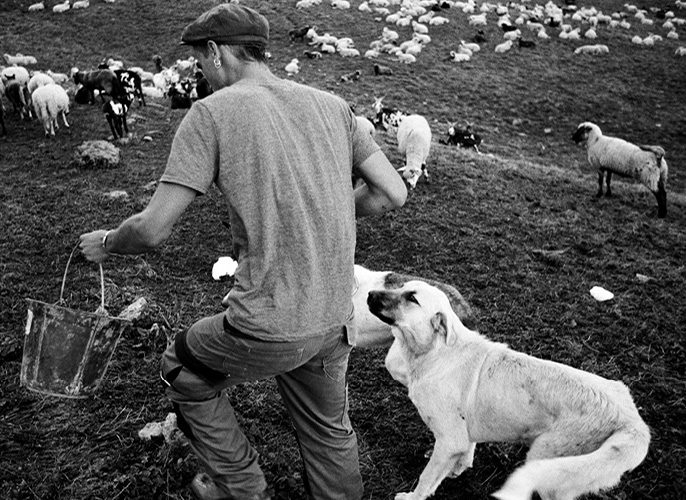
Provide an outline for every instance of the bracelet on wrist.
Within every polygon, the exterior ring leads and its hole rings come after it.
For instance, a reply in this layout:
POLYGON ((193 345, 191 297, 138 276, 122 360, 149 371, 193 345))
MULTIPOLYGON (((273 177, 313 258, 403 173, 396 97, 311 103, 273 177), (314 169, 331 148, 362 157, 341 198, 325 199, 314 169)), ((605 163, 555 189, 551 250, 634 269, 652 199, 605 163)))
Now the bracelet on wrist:
POLYGON ((101 242, 101 245, 106 254, 111 255, 118 255, 118 254, 108 251, 107 247, 107 243, 108 237, 113 230, 109 230, 107 231, 106 231, 101 242))

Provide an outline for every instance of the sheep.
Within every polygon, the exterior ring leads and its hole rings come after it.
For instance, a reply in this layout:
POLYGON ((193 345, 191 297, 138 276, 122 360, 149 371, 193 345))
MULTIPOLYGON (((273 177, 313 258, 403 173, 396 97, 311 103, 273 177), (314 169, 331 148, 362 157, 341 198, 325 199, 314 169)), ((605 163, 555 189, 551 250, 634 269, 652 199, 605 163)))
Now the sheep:
POLYGON ((286 65, 285 69, 289 76, 291 76, 299 73, 300 68, 299 65, 299 61, 297 58, 293 58, 290 63, 286 65))
POLYGON ((34 72, 29 81, 27 85, 28 89, 31 94, 38 88, 44 85, 56 83, 53 78, 45 73, 39 72, 34 72))
POLYGON ((495 47, 495 52, 498 53, 502 53, 506 52, 511 49, 513 44, 512 40, 508 40, 500 44, 495 47))
POLYGON ((57 118, 61 114, 65 127, 69 128, 66 116, 69 112, 69 98, 66 90, 56 83, 48 83, 35 89, 32 94, 33 107, 36 115, 43 125, 46 137, 55 137, 55 131, 58 127, 57 118))
POLYGON ((603 135, 599 127, 591 122, 582 122, 577 128, 571 139, 577 144, 585 146, 589 163, 598 170, 598 184, 599 188, 596 196, 601 197, 603 193, 603 178, 607 172, 605 196, 610 197, 611 193, 610 185, 612 173, 622 176, 631 177, 640 181, 655 195, 658 205, 658 217, 665 218, 667 211, 667 201, 666 188, 668 173, 668 167, 664 157, 665 151, 660 146, 637 146, 622 139, 603 135))
POLYGON ((17 65, 18 66, 33 65, 37 64, 37 59, 33 56, 25 56, 19 53, 18 52, 15 56, 5 53, 3 57, 8 65, 11 66, 17 65))
POLYGON ((686 46, 678 46, 674 53, 677 56, 686 56, 686 46))
POLYGON ((360 56, 360 52, 356 49, 355 48, 341 47, 342 48, 338 49, 339 54, 343 57, 358 57, 360 56))
POLYGON ((72 8, 75 9, 84 9, 89 7, 89 0, 77 0, 72 4, 72 8))
POLYGON ((52 9, 53 13, 61 13, 65 12, 70 9, 70 0, 65 0, 65 2, 61 4, 58 4, 54 5, 52 9))
POLYGON ((393 74, 393 70, 389 67, 377 64, 374 64, 373 67, 374 75, 376 76, 387 75, 391 75, 393 74))
POLYGON ((347 74, 341 76, 340 81, 344 82, 348 82, 355 81, 359 80, 361 76, 361 71, 359 70, 355 70, 354 72, 347 74))
POLYGON ((111 97, 117 99, 124 99, 125 96, 118 78, 114 71, 107 69, 101 69, 85 72, 81 72, 78 68, 74 67, 71 72, 75 85, 81 84, 88 92, 90 104, 94 104, 95 98, 95 90, 99 90, 101 99, 104 103, 104 94, 108 94, 111 97))
POLYGON ((55 83, 62 84, 66 83, 70 79, 68 75, 64 73, 56 73, 50 70, 50 69, 45 72, 45 73, 52 78, 55 83))
POLYGON ((128 108, 126 103, 119 102, 114 99, 107 99, 103 105, 103 112, 110 127, 114 140, 124 137, 124 133, 128 134, 129 133, 126 120, 128 108))
POLYGON ((31 106, 31 97, 27 85, 21 83, 15 79, 12 78, 7 81, 5 88, 5 92, 8 99, 12 104, 15 113, 19 113, 21 119, 27 118, 31 119, 32 115, 31 106))
POLYGON ((592 54, 596 55, 598 54, 609 53, 609 48, 605 45, 597 44, 595 45, 586 45, 578 47, 574 50, 574 54, 592 54))
POLYGON ((170 87, 167 94, 171 98, 170 103, 171 109, 189 109, 192 105, 192 101, 190 97, 190 93, 189 82, 185 81, 182 81, 170 87))
POLYGON ((30 75, 27 69, 22 66, 11 66, 3 69, 0 73, 1 78, 6 85, 11 78, 23 85, 27 85, 30 79, 30 75))
POLYGON ((456 123, 450 124, 449 125, 446 139, 439 139, 439 144, 452 145, 456 145, 465 148, 474 148, 477 153, 481 154, 479 147, 482 142, 482 137, 473 132, 471 125, 468 124, 465 129, 460 129, 456 128, 456 123))
POLYGON ((28 11, 31 12, 35 12, 37 11, 44 10, 45 6, 43 1, 40 2, 32 4, 28 7, 28 11))
POLYGON ((416 58, 414 55, 405 53, 398 53, 397 55, 398 61, 399 61, 405 64, 410 64, 416 62, 416 58))
POLYGON ((465 62, 470 60, 471 59, 471 55, 467 53, 452 51, 450 51, 450 57, 452 61, 457 62, 465 62))
POLYGON ((426 161, 430 153, 431 141, 431 130, 427 120, 423 116, 414 114, 403 117, 398 126, 397 134, 398 144, 398 151, 405 156, 405 166, 399 169, 411 189, 415 189, 418 179, 424 174, 426 181, 429 182, 429 174, 426 165, 426 161))
POLYGON ((346 0, 331 0, 331 7, 335 9, 350 9, 350 2, 346 0))
POLYGON ((303 50, 303 54, 310 59, 318 59, 322 57, 322 53, 319 51, 309 51, 305 50, 304 52, 303 50))

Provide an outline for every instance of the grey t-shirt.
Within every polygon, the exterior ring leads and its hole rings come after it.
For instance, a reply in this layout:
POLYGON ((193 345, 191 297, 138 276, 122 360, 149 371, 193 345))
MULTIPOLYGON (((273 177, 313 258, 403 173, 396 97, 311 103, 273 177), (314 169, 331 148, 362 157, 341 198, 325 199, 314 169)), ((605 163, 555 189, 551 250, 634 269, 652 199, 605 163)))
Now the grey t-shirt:
POLYGON ((204 194, 214 181, 226 199, 230 220, 234 255, 238 262, 234 286, 229 294, 228 321, 246 334, 267 340, 293 340, 318 335, 335 325, 350 323, 352 312, 351 295, 354 281, 355 209, 351 178, 354 168, 380 149, 371 137, 357 128, 357 123, 346 101, 325 92, 285 80, 276 79, 268 81, 242 80, 193 104, 177 130, 162 181, 181 184, 204 194))

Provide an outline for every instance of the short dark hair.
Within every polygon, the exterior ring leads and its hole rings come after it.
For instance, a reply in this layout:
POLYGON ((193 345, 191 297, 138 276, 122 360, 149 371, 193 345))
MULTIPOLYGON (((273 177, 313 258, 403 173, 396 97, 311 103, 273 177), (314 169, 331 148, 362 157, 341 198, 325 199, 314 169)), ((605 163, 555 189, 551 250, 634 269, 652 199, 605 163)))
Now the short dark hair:
POLYGON ((267 62, 266 51, 266 45, 259 43, 246 43, 248 44, 233 45, 229 45, 230 49, 235 57, 240 60, 246 62, 254 62, 265 63, 267 62))

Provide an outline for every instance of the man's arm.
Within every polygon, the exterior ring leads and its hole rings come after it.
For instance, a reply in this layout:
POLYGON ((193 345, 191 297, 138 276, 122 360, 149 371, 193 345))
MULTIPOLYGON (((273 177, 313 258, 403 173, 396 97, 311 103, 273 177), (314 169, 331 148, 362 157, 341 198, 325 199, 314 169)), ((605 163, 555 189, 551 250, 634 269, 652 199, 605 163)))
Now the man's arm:
POLYGON ((80 247, 84 256, 89 260, 97 263, 105 261, 112 254, 141 254, 157 248, 170 236, 174 224, 197 195, 196 190, 177 184, 161 182, 148 205, 143 211, 127 219, 115 230, 108 231, 98 230, 80 235, 80 247))
POLYGON ((403 206, 407 196, 407 190, 404 180, 396 171, 382 151, 378 151, 369 157, 357 168, 356 173, 366 182, 355 190, 356 216, 377 215, 403 206))

